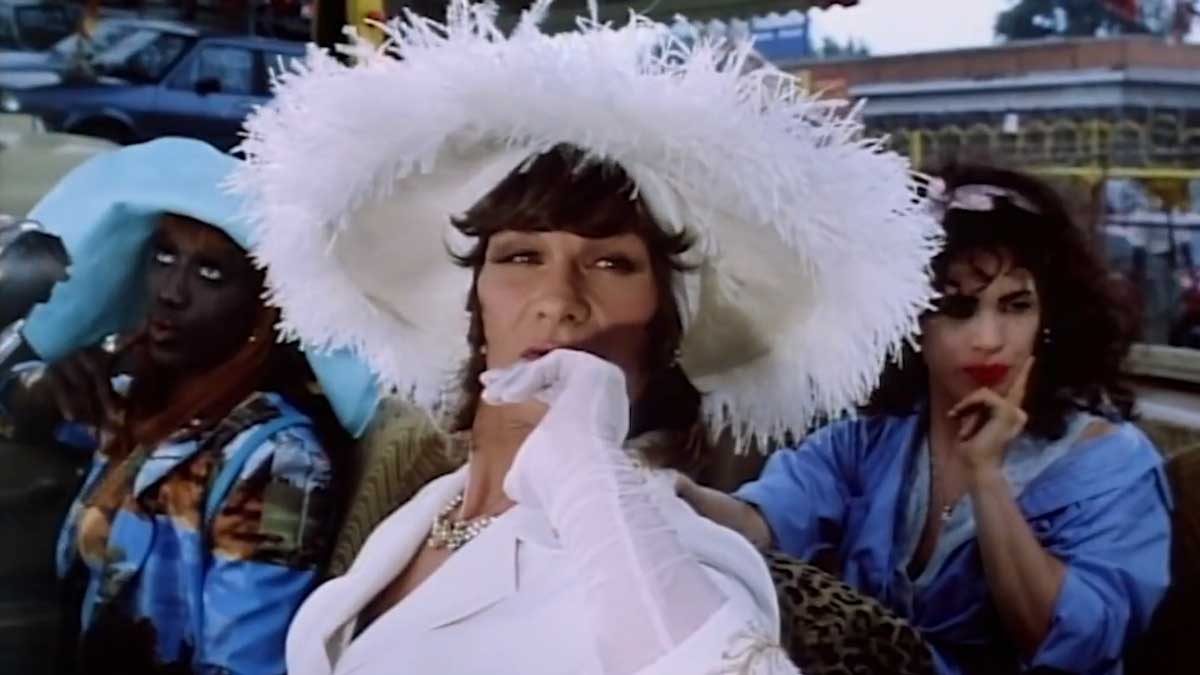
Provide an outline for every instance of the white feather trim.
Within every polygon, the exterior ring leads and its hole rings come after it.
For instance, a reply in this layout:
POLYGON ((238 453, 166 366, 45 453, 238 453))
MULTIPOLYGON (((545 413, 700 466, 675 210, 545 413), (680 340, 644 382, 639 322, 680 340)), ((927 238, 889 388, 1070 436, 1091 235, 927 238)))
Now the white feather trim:
POLYGON ((856 111, 808 96, 794 78, 769 66, 749 65, 750 45, 707 41, 683 44, 666 27, 635 15, 620 29, 581 19, 578 32, 547 36, 536 27, 549 2, 539 2, 508 38, 497 28, 495 6, 454 1, 445 27, 411 14, 385 28, 391 42, 379 49, 355 41, 351 67, 312 47, 304 64, 277 79, 275 100, 249 117, 242 149, 249 159, 233 178, 232 189, 250 198, 250 217, 259 229, 255 255, 267 267, 270 297, 284 309, 284 330, 316 347, 351 346, 389 383, 429 410, 444 403, 453 374, 466 355, 465 299, 471 275, 451 265, 444 246, 455 246, 448 218, 464 211, 528 156, 565 142, 623 166, 662 225, 695 231, 700 269, 678 283, 687 329, 682 364, 705 397, 705 414, 715 426, 731 426, 740 440, 777 438, 787 431, 802 431, 818 417, 846 412, 869 395, 886 360, 918 329, 917 319, 931 299, 927 267, 938 245, 938 226, 915 192, 907 160, 863 136, 856 111))

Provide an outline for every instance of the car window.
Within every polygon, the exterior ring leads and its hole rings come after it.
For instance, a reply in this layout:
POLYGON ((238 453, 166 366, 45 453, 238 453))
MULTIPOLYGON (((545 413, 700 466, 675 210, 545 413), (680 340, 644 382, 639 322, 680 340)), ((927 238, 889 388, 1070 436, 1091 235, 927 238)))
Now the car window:
POLYGON ((274 76, 282 72, 289 72, 293 70, 296 64, 302 61, 304 57, 303 53, 299 54, 293 53, 284 53, 268 51, 262 53, 266 77, 263 79, 269 84, 274 76))
POLYGON ((18 49, 20 46, 17 40, 15 29, 9 16, 0 9, 0 48, 5 49, 18 49))
POLYGON ((192 38, 174 34, 145 30, 136 32, 118 41, 108 49, 97 54, 92 65, 103 74, 130 80, 136 82, 158 82, 182 56, 194 41, 192 38))
POLYGON ((96 25, 89 37, 83 38, 80 33, 73 33, 56 43, 52 50, 64 57, 72 57, 82 53, 98 53, 108 49, 138 30, 136 25, 120 22, 106 22, 102 21, 96 25))
POLYGON ((74 28, 73 12, 63 5, 46 5, 18 6, 14 12, 15 24, 21 40, 28 49, 45 50, 50 48, 57 42, 71 33, 74 28))
POLYGON ((199 83, 205 80, 215 80, 220 83, 220 92, 225 94, 250 95, 254 94, 254 54, 250 50, 238 47, 214 45, 202 47, 185 70, 181 77, 173 78, 172 87, 193 88, 199 83))

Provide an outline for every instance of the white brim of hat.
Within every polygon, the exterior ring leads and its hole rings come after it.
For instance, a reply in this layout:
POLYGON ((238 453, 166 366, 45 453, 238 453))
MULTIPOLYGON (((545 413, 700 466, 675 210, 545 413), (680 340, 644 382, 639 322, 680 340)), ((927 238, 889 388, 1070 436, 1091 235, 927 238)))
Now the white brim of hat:
POLYGON ((247 197, 250 218, 258 228, 254 252, 268 267, 268 287, 284 313, 284 327, 310 345, 354 348, 385 382, 429 410, 445 404, 467 352, 465 307, 471 272, 453 265, 447 251, 468 246, 449 224, 527 159, 564 142, 624 168, 662 227, 696 233, 695 271, 681 273, 677 283, 686 331, 680 363, 705 397, 705 413, 714 427, 730 427, 741 437, 774 438, 850 409, 870 393, 888 356, 914 334, 931 297, 927 266, 937 248, 939 227, 915 193, 907 160, 862 137, 856 115, 804 95, 793 78, 770 67, 747 68, 748 47, 728 51, 705 43, 682 45, 664 26, 636 18, 623 29, 585 24, 575 33, 546 36, 528 19, 509 37, 500 36, 490 10, 454 3, 445 32, 419 17, 389 28, 394 56, 357 45, 358 65, 348 67, 314 48, 301 68, 280 78, 274 100, 247 121, 246 162, 236 173, 232 188, 247 197))

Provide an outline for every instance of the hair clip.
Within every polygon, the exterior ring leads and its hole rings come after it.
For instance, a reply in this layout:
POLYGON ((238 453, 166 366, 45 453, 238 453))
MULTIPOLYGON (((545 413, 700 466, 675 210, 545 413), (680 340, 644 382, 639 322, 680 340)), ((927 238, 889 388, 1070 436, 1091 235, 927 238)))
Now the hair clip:
POLYGON ((962 210, 978 212, 988 212, 998 208, 997 199, 1003 199, 1016 208, 1035 214, 1041 215, 1041 210, 1031 201, 1017 191, 1000 186, 987 184, 967 184, 958 186, 951 190, 947 189, 945 181, 939 178, 934 178, 929 180, 926 190, 931 208, 941 220, 950 210, 962 210))

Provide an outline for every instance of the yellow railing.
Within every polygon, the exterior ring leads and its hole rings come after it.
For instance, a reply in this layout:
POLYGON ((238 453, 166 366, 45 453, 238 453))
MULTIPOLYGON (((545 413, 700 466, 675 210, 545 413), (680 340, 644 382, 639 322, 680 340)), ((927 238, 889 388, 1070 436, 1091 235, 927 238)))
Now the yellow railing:
POLYGON ((1148 166, 1144 167, 1130 166, 1035 166, 1024 167, 1026 171, 1042 175, 1075 178, 1091 182, 1096 182, 1106 178, 1170 179, 1185 180, 1200 179, 1200 169, 1193 169, 1162 166, 1148 166))
POLYGON ((1100 176, 1144 177, 1189 179, 1199 176, 1193 166, 1200 166, 1200 126, 1188 126, 1188 121, 1173 113, 1156 113, 1146 120, 1063 117, 1039 117, 1022 119, 1016 133, 1007 133, 998 125, 976 123, 966 127, 956 124, 921 127, 890 127, 884 122, 877 131, 889 134, 897 150, 908 155, 916 167, 922 168, 950 157, 972 157, 1000 159, 1017 165, 1054 167, 1057 175, 1096 178, 1100 176), (1104 169, 1099 166, 1106 163, 1114 166, 1104 169))

